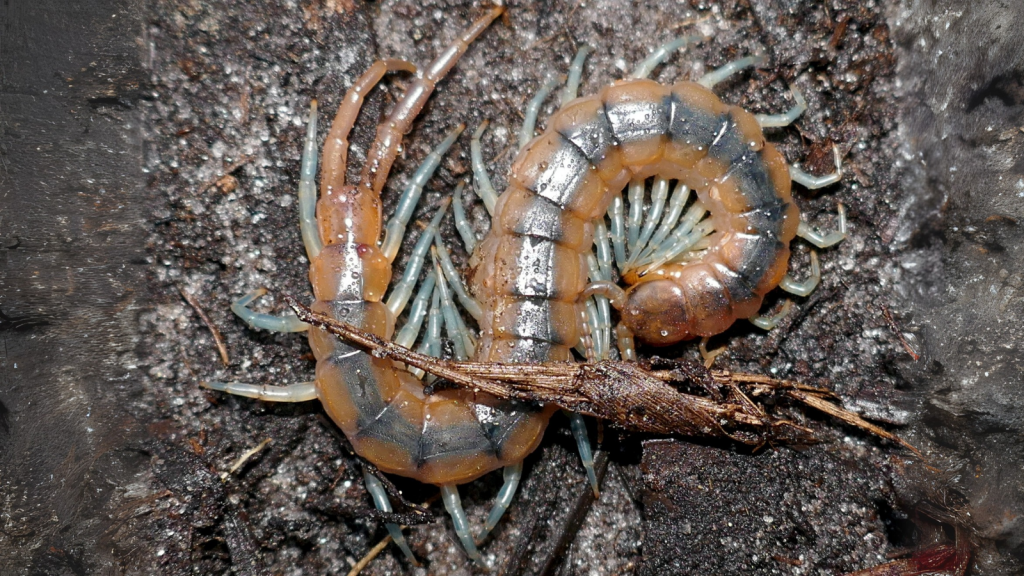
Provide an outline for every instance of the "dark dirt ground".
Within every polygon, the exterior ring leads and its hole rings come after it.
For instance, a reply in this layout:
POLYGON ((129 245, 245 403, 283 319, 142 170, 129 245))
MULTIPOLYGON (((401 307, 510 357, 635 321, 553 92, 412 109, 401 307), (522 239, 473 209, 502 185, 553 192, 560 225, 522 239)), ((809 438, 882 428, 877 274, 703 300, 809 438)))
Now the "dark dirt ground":
MULTIPOLYGON (((310 298, 296 216, 295 191, 305 111, 311 98, 333 111, 346 86, 379 55, 426 63, 483 9, 469 2, 230 1, 84 2, 72 10, 53 0, 3 6, 0 215, 0 486, 0 574, 344 574, 385 532, 370 519, 358 463, 315 403, 289 407, 202 392, 200 378, 280 384, 306 380, 312 370, 304 337, 249 330, 228 311, 229 301, 258 286, 310 298), (232 363, 222 365, 208 329, 180 292, 189 293, 223 334, 232 363), (234 473, 226 473, 238 456, 269 438, 269 444, 234 473)), ((430 147, 455 123, 492 120, 483 147, 497 188, 503 185, 524 103, 548 74, 564 72, 579 43, 594 45, 581 88, 585 94, 622 75, 651 48, 683 32, 711 36, 656 72, 663 81, 694 75, 748 53, 765 52, 770 64, 721 86, 722 99, 761 113, 788 108, 787 82, 802 88, 811 108, 794 128, 769 131, 786 156, 820 173, 828 170, 833 142, 843 154, 848 178, 819 193, 796 192, 809 222, 831 225, 837 200, 848 207, 851 235, 823 254, 824 283, 779 329, 767 334, 742 324, 713 342, 730 348, 718 365, 827 385, 853 410, 888 424, 926 453, 933 471, 908 454, 812 412, 801 417, 824 441, 806 449, 775 447, 754 454, 736 446, 606 432, 603 497, 592 506, 564 418, 555 418, 540 450, 529 459, 520 495, 484 551, 494 574, 837 574, 884 562, 891 551, 928 541, 930 530, 919 511, 938 510, 972 528, 978 546, 970 574, 1016 574, 1024 557, 1020 351, 1024 118, 1024 51, 1015 35, 1024 9, 1012 3, 720 1, 687 3, 508 3, 508 16, 485 32, 439 88, 408 138, 385 198, 386 207, 430 147)), ((427 567, 414 570, 389 546, 364 574, 464 574, 484 572, 467 564, 438 502, 438 521, 408 530, 411 546, 427 567)), ((468 170, 468 135, 462 136, 427 189, 417 217, 430 214, 468 170)), ((406 80, 398 75, 370 96, 358 127, 350 163, 358 167, 379 114, 399 95, 406 80)), ((480 524, 501 481, 495 474, 461 489, 472 521, 480 524)), ((410 501, 428 501, 436 490, 398 480, 410 501)), ((659 353, 695 358, 693 344, 659 353)), ((487 225, 479 204, 471 212, 478 227, 487 225)), ((281 311, 281 301, 267 297, 261 308, 281 311)), ((806 266, 806 246, 800 246, 797 267, 806 266)))

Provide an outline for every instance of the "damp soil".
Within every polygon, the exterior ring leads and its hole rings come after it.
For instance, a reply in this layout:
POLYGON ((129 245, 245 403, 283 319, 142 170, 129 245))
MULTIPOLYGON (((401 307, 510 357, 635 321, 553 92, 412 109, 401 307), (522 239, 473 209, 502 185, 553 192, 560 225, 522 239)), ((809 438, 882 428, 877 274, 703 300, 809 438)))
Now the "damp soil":
MULTIPOLYGON (((837 202, 847 207, 849 237, 821 253, 823 284, 771 333, 740 323, 708 344, 728 347, 715 366, 793 379, 834 390, 846 407, 896 431, 927 454, 928 462, 812 411, 785 412, 821 440, 812 446, 745 446, 628 434, 591 422, 591 438, 600 438, 601 499, 593 502, 565 418, 555 416, 539 450, 528 459, 519 495, 483 550, 487 569, 466 560, 434 488, 394 478, 409 502, 426 503, 434 518, 405 532, 423 567, 413 567, 390 545, 363 570, 362 574, 839 574, 883 563, 894 550, 926 544, 913 522, 922 506, 974 531, 977 550, 970 574, 1013 574, 1022 555, 1020 460, 1015 384, 1019 384, 1018 335, 1000 319, 1019 315, 1020 211, 1011 176, 1022 136, 1020 58, 1004 30, 985 28, 1002 51, 947 63, 934 54, 962 48, 945 30, 965 33, 989 20, 996 3, 966 10, 913 3, 692 0, 688 2, 508 2, 506 15, 484 32, 439 87, 408 135, 383 197, 387 213, 423 157, 455 124, 491 121, 482 146, 496 188, 505 185, 525 105, 548 76, 562 74, 579 45, 593 45, 580 92, 585 95, 628 73, 651 49, 683 33, 706 37, 654 72, 661 82, 693 77, 748 54, 765 54, 768 63, 716 87, 723 100, 759 114, 791 107, 790 86, 802 91, 810 108, 792 127, 766 131, 787 159, 818 175, 831 171, 833 147, 841 153, 846 178, 825 190, 794 192, 806 221, 834 228, 837 202), (1006 194, 1004 201, 976 202, 989 189, 1006 194), (999 178, 964 165, 1003 166, 999 178), (957 86, 937 96, 930 77, 957 86), (989 371, 971 363, 1001 355, 989 371), (984 294, 996 277, 997 304, 984 294), (959 115, 941 115, 951 101, 959 115)), ((12 555, 39 573, 220 574, 344 574, 386 535, 361 481, 361 463, 316 402, 283 406, 200 390, 202 379, 281 385, 310 380, 314 365, 304 336, 252 330, 229 312, 230 301, 260 286, 269 290, 257 308, 282 313, 281 293, 312 299, 297 221, 296 189, 305 119, 311 99, 319 101, 322 127, 352 81, 378 57, 401 57, 425 65, 486 7, 474 2, 158 0, 133 17, 140 28, 141 67, 135 90, 96 91, 97 107, 120 115, 110 124, 143 136, 126 154, 142 157, 134 225, 133 288, 141 297, 126 310, 108 303, 125 326, 117 353, 91 352, 122 368, 125 392, 97 391, 110 444, 79 449, 121 458, 88 461, 89 479, 110 469, 114 495, 78 510, 98 521, 90 533, 68 515, 41 530, 48 500, 37 515, 5 528, 0 543, 37 546, 34 556, 12 555), (229 360, 223 361, 210 327, 219 331, 229 360), (50 539, 63 525, 79 536, 50 539)), ((408 77, 393 75, 370 94, 354 132, 349 171, 358 171, 378 121, 408 86, 408 77)), ((423 223, 470 171, 468 132, 455 143, 427 188, 414 219, 423 223)), ((460 487, 471 522, 481 524, 502 481, 499 473, 460 487)), ((469 266, 449 217, 441 227, 459 266, 469 266)), ((695 343, 640 353, 698 359, 695 343)), ((807 274, 810 247, 795 242, 793 274, 807 274)), ((483 205, 474 201, 468 215, 479 232, 489 226, 483 205)), ((4 321, 32 316, 7 295, 4 321)), ((540 124, 558 106, 552 97, 542 108, 540 124)), ((777 310, 786 297, 772 294, 765 305, 777 310)), ((403 269, 407 245, 395 263, 403 269)))

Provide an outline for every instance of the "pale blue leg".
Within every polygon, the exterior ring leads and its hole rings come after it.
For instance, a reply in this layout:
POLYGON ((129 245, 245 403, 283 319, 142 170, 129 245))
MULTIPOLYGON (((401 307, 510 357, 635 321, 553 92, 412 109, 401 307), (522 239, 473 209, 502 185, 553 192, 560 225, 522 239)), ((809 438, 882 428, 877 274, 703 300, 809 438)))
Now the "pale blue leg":
POLYGON ((465 180, 459 182, 453 194, 453 210, 456 228, 468 253, 472 254, 475 249, 477 241, 474 232, 466 214, 462 195, 465 185, 465 180))
POLYGON ((793 302, 787 299, 780 312, 774 315, 770 316, 761 315, 750 318, 749 321, 756 326, 767 331, 773 330, 777 325, 791 313, 793 308, 793 302))
POLYGON ((640 231, 643 218, 643 212, 646 188, 644 179, 637 179, 630 182, 628 186, 628 199, 629 205, 627 217, 627 254, 632 255, 636 249, 636 245, 639 238, 640 231))
POLYGON ((684 183, 679 181, 673 191, 669 203, 668 210, 648 244, 636 260, 638 263, 643 262, 652 254, 658 251, 679 220, 684 208, 690 197, 690 189, 684 183))
MULTIPOLYGON (((596 315, 593 319, 591 328, 595 343, 595 349, 599 360, 607 358, 610 346, 610 306, 607 298, 600 295, 595 295, 593 301, 596 315)), ((590 281, 610 280, 610 275, 605 278, 598 259, 592 252, 587 257, 590 281)), ((588 300, 588 318, 590 314, 590 300, 588 300)))
POLYGON ((835 166, 836 171, 832 174, 821 176, 815 176, 804 171, 795 166, 790 166, 789 170, 792 181, 802 185, 809 189, 818 189, 838 182, 842 179, 841 159, 837 148, 833 147, 835 166))
POLYGON ((408 348, 414 344, 423 324, 428 312, 428 302, 434 289, 436 280, 436 275, 431 272, 427 276, 417 292, 410 309, 407 321, 397 334, 394 341, 401 346, 408 348))
POLYGON ((495 527, 502 517, 508 508, 515 494, 522 475, 523 467, 523 462, 505 466, 503 472, 504 482, 499 492, 495 502, 488 516, 483 529, 477 537, 476 542, 481 543, 495 527))
POLYGON ((525 113, 524 121, 519 138, 519 147, 521 148, 527 144, 534 136, 535 127, 540 107, 551 92, 557 85, 564 81, 564 77, 554 77, 546 80, 537 93, 530 101, 527 106, 525 113))
POLYGON ((651 255, 649 264, 645 262, 644 267, 648 269, 655 268, 675 259, 686 251, 698 249, 700 241, 713 232, 713 225, 710 220, 700 220, 705 216, 706 210, 702 203, 697 201, 688 211, 686 216, 659 251, 651 255))
POLYGON ((755 55, 742 58, 727 64, 715 70, 704 75, 697 83, 709 89, 739 71, 755 65, 764 63, 767 58, 763 55, 755 55))
POLYGON ((454 265, 451 259, 450 253, 438 235, 435 239, 435 251, 439 259, 440 266, 456 294, 460 302, 469 314, 479 322, 483 316, 483 312, 480 304, 471 296, 468 293, 460 275, 454 265))
POLYGON ((661 46, 655 50, 643 61, 642 61, 632 73, 630 78, 647 78, 653 70, 653 69, 666 60, 675 51, 686 46, 692 42, 702 38, 698 36, 683 36, 675 39, 661 46))
POLYGON ((623 200, 620 194, 615 194, 613 197, 608 209, 608 213, 610 221, 610 237, 614 252, 615 261, 620 273, 625 271, 626 253, 625 222, 623 200))
POLYGON ((262 287, 245 295, 232 303, 231 311, 253 328, 266 330, 274 332, 299 332, 309 330, 309 325, 303 322, 293 315, 288 315, 280 317, 268 314, 254 312, 247 307, 253 301, 266 294, 267 290, 262 287))
POLYGON ((634 262, 638 260, 651 238, 660 220, 668 198, 669 182, 668 180, 659 176, 655 177, 651 192, 652 203, 645 220, 637 242, 630 254, 627 267, 631 267, 634 262))
POLYGON ((448 207, 448 200, 446 199, 433 218, 427 228, 423 230, 414 248, 401 278, 392 290, 386 301, 386 305, 394 317, 398 317, 404 309, 412 293, 425 261, 425 257, 435 237, 438 233, 438 227, 448 207))
POLYGON ((811 262, 811 274, 805 281, 797 281, 788 274, 780 282, 779 287, 786 291, 799 296, 807 296, 812 293, 819 283, 821 274, 820 267, 816 252, 812 250, 810 254, 811 262))
POLYGON ((460 331, 459 323, 457 319, 458 313, 453 302, 450 289, 436 257, 434 258, 435 274, 438 279, 437 285, 440 292, 440 303, 445 326, 449 337, 454 347, 455 358, 459 361, 467 361, 473 353, 474 344, 468 338, 468 334, 460 331))
POLYGON ((823 234, 815 230, 802 221, 798 226, 797 235, 819 248, 826 248, 832 246, 845 239, 847 232, 847 227, 845 207, 842 203, 838 203, 838 210, 839 230, 830 232, 823 234))
MULTIPOLYGON (((427 318, 427 328, 416 349, 417 352, 435 357, 440 357, 441 348, 441 331, 444 322, 440 304, 440 293, 439 289, 435 284, 431 298, 431 303, 427 318)), ((416 368, 408 368, 408 371, 420 379, 424 379, 425 373, 423 370, 416 368)), ((427 379, 432 381, 432 376, 427 379)), ((436 278, 436 274, 431 275, 436 278)))
POLYGON ((318 154, 316 142, 317 122, 317 101, 313 100, 310 106, 310 110, 300 167, 300 182, 298 188, 298 199, 300 218, 300 231, 308 258, 312 262, 320 252, 323 246, 316 220, 316 210, 317 194, 315 180, 318 163, 318 154))
POLYGON ((789 125, 797 119, 807 108, 807 104, 804 98, 800 92, 796 87, 791 87, 791 92, 796 104, 785 113, 769 115, 763 114, 759 114, 754 116, 762 128, 773 127, 784 127, 789 125))
POLYGON ((588 432, 584 418, 580 414, 566 412, 570 422, 570 426, 576 442, 581 459, 596 499, 600 497, 598 482, 595 471, 593 455, 588 432))
POLYGON ((469 558, 478 563, 482 563, 482 559, 470 532, 469 523, 461 502, 456 484, 445 484, 440 487, 443 501, 445 506, 453 521, 455 531, 463 546, 469 558))
POLYGON ((306 382, 283 386, 256 385, 233 382, 200 382, 201 387, 240 396, 273 402, 304 402, 318 399, 314 383, 306 382))
POLYGON ((394 213, 386 225, 384 241, 381 246, 381 251, 389 261, 393 261, 398 252, 408 224, 422 193, 423 188, 433 175, 440 163, 442 157, 465 128, 465 124, 460 124, 448 134, 444 140, 433 150, 429 153, 412 177, 407 188, 400 198, 394 213))
POLYGON ((484 120, 474 133, 471 140, 471 164, 474 177, 474 182, 477 195, 480 197, 489 215, 493 217, 494 211, 498 196, 489 178, 482 155, 480 139, 490 121, 484 120))
POLYGON ((600 279, 605 279, 610 280, 613 260, 610 236, 606 225, 603 218, 598 218, 593 221, 594 225, 594 241, 595 249, 600 270, 600 279))
POLYGON ((577 97, 585 61, 588 54, 594 50, 590 45, 583 45, 578 50, 572 62, 569 70, 567 83, 563 90, 561 98, 561 104, 564 105, 577 97))
MULTIPOLYGON (((389 501, 387 493, 379 479, 369 472, 364 471, 364 483, 374 502, 376 508, 381 511, 389 513, 393 511, 392 507, 389 501)), ((409 547, 400 527, 396 524, 390 523, 386 523, 385 525, 394 542, 402 551, 410 562, 418 566, 420 565, 409 547)))

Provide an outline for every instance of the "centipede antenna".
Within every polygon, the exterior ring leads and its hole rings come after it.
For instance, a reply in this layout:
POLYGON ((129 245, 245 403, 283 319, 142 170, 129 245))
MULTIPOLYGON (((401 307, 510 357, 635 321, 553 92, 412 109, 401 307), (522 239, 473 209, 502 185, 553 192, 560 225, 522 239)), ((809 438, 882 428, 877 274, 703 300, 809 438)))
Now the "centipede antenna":
POLYGON ((768 59, 763 55, 751 55, 731 62, 713 71, 706 74, 696 82, 709 89, 737 72, 749 67, 764 63, 768 59))
POLYGON ((414 247, 401 278, 394 287, 386 302, 386 305, 394 317, 398 317, 404 309, 413 291, 415 284, 419 277, 428 251, 438 233, 438 227, 450 203, 450 199, 445 199, 427 227, 422 232, 414 247))
MULTIPOLYGON (((373 500, 375 507, 382 512, 389 513, 393 511, 385 489, 379 479, 368 471, 364 471, 364 483, 373 500)), ((397 524, 387 523, 385 525, 392 539, 405 555, 410 562, 417 566, 421 565, 409 547, 401 528, 397 524)))
POLYGON ((476 301, 473 297, 469 295, 460 275, 454 265, 451 258, 450 253, 439 237, 435 237, 435 250, 440 262, 441 268, 444 274, 462 305, 470 315, 479 322, 483 316, 483 312, 480 303, 476 301))
POLYGON ((608 213, 610 221, 610 237, 614 251, 615 262, 620 272, 624 271, 626 260, 625 222, 623 201, 621 194, 614 194, 608 209, 608 213))
POLYGON ((490 180, 482 154, 480 139, 482 135, 489 123, 489 120, 484 120, 473 134, 471 141, 471 164, 474 177, 474 182, 476 193, 481 199, 489 215, 493 217, 497 199, 497 194, 490 180))
POLYGON ((584 418, 580 414, 565 412, 569 418, 571 430, 576 441, 578 450, 589 481, 591 485, 595 498, 599 498, 600 494, 598 482, 594 466, 593 454, 589 438, 589 435, 584 418))
POLYGON ((771 115, 761 114, 756 115, 755 118, 762 128, 773 127, 784 127, 793 123, 807 108, 807 104, 801 92, 795 87, 791 86, 790 90, 796 103, 785 113, 771 115))
POLYGON ((213 390, 264 401, 289 403, 310 401, 318 398, 314 382, 305 382, 284 386, 257 385, 234 382, 212 382, 200 382, 201 387, 213 390))
POLYGON ((468 253, 472 254, 476 245, 476 238, 466 215, 462 194, 466 184, 465 180, 461 180, 453 193, 453 210, 456 228, 468 253))
POLYGON ((811 294, 818 285, 821 277, 820 264, 816 252, 812 249, 810 253, 811 265, 811 272, 809 277, 802 281, 798 281, 788 274, 782 280, 779 284, 780 288, 795 295, 805 297, 811 294))
POLYGON ((636 179, 631 181, 628 187, 628 198, 629 204, 627 222, 627 253, 632 254, 637 248, 637 243, 644 214, 643 210, 644 206, 646 187, 646 182, 642 179, 636 179))
POLYGON ((523 461, 503 467, 503 473, 504 483, 499 491, 498 495, 485 523, 484 528, 478 536, 476 542, 478 543, 482 542, 498 523, 508 508, 515 494, 522 475, 523 467, 523 461))
POLYGON ((396 343, 407 348, 412 346, 420 332, 428 311, 428 302, 435 287, 436 277, 435 273, 431 272, 426 277, 420 287, 413 301, 406 323, 400 330, 395 338, 396 343))
POLYGON ((527 144, 534 136, 535 127, 540 107, 548 96, 556 86, 566 80, 564 75, 549 78, 544 82, 536 94, 529 102, 525 111, 524 121, 519 138, 519 147, 521 148, 527 144))
POLYGON ((466 127, 466 124, 459 124, 430 152, 416 171, 402 195, 398 200, 398 205, 384 230, 384 240, 379 249, 389 261, 393 261, 398 253, 398 249, 402 244, 402 238, 405 234, 405 229, 409 222, 423 192, 423 188, 434 174, 434 172, 441 163, 441 159, 466 127))
POLYGON ((584 301, 583 323, 586 324, 586 329, 589 333, 589 345, 591 350, 588 352, 587 347, 588 343, 585 337, 581 337, 576 349, 586 358, 588 362, 594 362, 603 359, 604 355, 601 336, 598 331, 600 324, 599 313, 593 297, 584 301))
POLYGON ((309 325, 303 322, 293 315, 277 316, 269 314, 255 312, 247 308, 249 304, 268 292, 264 287, 248 293, 231 304, 231 311, 253 328, 285 333, 292 332, 300 332, 308 330, 309 325))
POLYGON ((317 102, 314 98, 310 105, 310 109, 300 166, 300 180, 298 188, 298 199, 300 219, 300 230, 308 259, 312 262, 319 254, 322 249, 323 245, 316 219, 316 210, 317 194, 315 180, 318 164, 318 152, 316 143, 317 123, 317 102))
POLYGON ((591 46, 584 44, 578 50, 570 66, 568 74, 568 79, 562 93, 561 100, 561 104, 564 105, 577 97, 585 61, 589 53, 594 50, 591 46))
POLYGON ((456 484, 444 484, 440 486, 443 502, 453 521, 454 529, 464 548, 469 558, 478 563, 482 563, 482 559, 470 531, 468 519, 462 505, 456 484))
POLYGON ((685 47, 691 43, 702 38, 699 36, 682 36, 674 39, 662 45, 656 49, 644 60, 639 64, 629 77, 637 79, 642 78, 647 78, 653 70, 655 68, 669 58, 672 53, 681 48, 685 47))

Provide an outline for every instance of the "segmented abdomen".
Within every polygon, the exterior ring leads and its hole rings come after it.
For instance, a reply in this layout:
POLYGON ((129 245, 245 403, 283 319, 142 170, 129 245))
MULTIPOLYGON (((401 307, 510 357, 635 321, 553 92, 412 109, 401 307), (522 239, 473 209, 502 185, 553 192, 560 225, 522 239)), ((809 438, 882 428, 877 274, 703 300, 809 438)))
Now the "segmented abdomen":
POLYGON ((786 272, 790 241, 795 236, 799 216, 790 199, 790 177, 784 159, 764 138, 755 117, 741 109, 723 104, 710 90, 689 81, 666 87, 650 80, 636 79, 614 83, 593 96, 570 101, 550 119, 547 130, 524 147, 512 166, 509 185, 496 206, 492 230, 480 248, 475 286, 486 312, 481 327, 480 359, 499 362, 536 362, 571 359, 569 350, 580 340, 577 297, 587 284, 586 257, 591 248, 594 218, 603 217, 614 194, 619 194, 630 180, 655 176, 680 180, 693 189, 710 212, 715 231, 710 247, 699 261, 664 266, 632 281, 621 320, 643 342, 667 345, 693 336, 718 334, 738 319, 755 315, 765 294, 779 283, 786 272))

